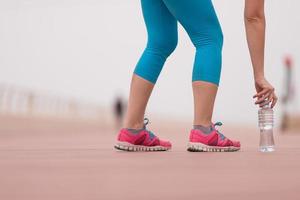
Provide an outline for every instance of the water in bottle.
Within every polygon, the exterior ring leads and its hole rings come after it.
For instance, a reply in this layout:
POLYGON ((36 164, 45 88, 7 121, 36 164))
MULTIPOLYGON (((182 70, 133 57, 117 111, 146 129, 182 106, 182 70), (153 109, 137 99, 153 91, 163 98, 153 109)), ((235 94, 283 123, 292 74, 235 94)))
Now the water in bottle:
POLYGON ((259 109, 258 114, 258 119, 260 131, 260 139, 259 150, 262 152, 271 152, 275 150, 274 147, 273 128, 273 111, 270 105, 266 105, 259 109))

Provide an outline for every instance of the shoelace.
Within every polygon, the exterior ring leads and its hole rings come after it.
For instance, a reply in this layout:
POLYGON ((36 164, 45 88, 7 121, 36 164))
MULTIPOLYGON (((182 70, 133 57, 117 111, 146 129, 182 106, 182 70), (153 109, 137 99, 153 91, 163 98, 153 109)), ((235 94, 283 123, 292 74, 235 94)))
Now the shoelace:
MULTIPOLYGON (((221 140, 224 140, 226 137, 221 133, 217 130, 216 130, 218 134, 221 138, 221 140)), ((216 126, 222 126, 223 125, 222 122, 217 122, 214 124, 214 128, 216 126)))
POLYGON ((146 127, 150 122, 148 118, 144 118, 144 124, 143 128, 148 132, 151 139, 154 139, 152 138, 156 137, 154 133, 148 130, 147 129, 146 127))

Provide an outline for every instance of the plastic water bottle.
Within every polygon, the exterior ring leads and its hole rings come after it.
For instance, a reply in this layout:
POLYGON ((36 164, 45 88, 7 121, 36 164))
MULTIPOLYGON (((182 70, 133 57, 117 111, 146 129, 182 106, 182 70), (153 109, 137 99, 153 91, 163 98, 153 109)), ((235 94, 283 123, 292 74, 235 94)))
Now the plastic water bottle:
POLYGON ((258 119, 260 131, 260 139, 259 150, 262 152, 271 152, 275 150, 274 146, 273 129, 274 120, 273 115, 273 111, 269 104, 264 106, 258 110, 258 119))

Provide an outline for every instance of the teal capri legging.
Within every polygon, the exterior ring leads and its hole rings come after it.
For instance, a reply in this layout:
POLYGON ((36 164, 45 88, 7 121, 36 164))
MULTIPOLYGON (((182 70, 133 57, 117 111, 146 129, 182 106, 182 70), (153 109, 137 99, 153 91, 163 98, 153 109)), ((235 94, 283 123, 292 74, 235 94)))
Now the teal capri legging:
POLYGON ((222 54, 223 36, 221 28, 211 0, 141 0, 142 9, 148 35, 148 40, 147 45, 141 57, 138 62, 134 71, 135 74, 155 84, 166 60, 176 47, 178 39, 177 20, 184 27, 196 49, 196 53, 194 63, 192 81, 204 81, 219 85, 220 76, 221 70, 222 54))

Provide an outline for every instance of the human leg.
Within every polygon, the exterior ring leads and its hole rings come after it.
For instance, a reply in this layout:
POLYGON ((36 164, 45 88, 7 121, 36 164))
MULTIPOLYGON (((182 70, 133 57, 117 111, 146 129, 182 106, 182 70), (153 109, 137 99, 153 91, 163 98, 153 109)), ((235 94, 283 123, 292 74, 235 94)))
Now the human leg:
POLYGON ((148 35, 148 41, 145 49, 135 68, 132 80, 127 111, 125 122, 125 127, 130 128, 141 128, 143 124, 144 115, 148 100, 159 75, 167 58, 174 50, 177 44, 177 22, 161 0, 141 0, 142 9, 148 35))
POLYGON ((211 125, 211 121, 215 99, 221 74, 221 56, 223 41, 223 36, 221 28, 213 6, 211 0, 193 0, 185 1, 163 0, 169 10, 183 26, 187 32, 196 49, 195 62, 194 62, 192 82, 193 82, 194 105, 194 125, 202 125, 207 126, 211 125))
POLYGON ((240 149, 240 143, 237 141, 233 141, 227 138, 214 127, 221 125, 221 123, 212 124, 212 117, 215 99, 217 92, 220 79, 222 54, 223 36, 221 28, 213 6, 211 0, 193 0, 185 1, 163 0, 170 11, 183 26, 187 32, 196 49, 195 61, 194 64, 192 82, 194 98, 194 127, 191 131, 190 136, 190 140, 188 150, 193 151, 235 151, 240 149))

